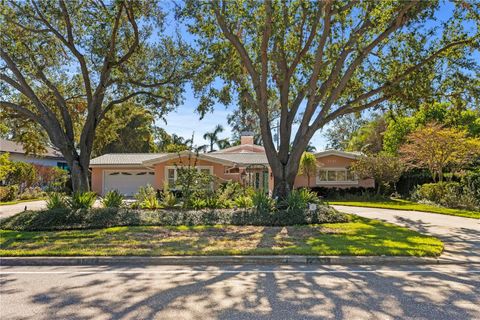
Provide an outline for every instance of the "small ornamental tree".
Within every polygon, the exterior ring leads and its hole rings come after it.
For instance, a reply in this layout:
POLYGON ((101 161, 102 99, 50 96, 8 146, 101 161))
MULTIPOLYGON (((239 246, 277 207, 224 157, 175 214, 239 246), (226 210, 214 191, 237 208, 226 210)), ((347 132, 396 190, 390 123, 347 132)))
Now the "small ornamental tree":
POLYGON ((12 169, 9 173, 6 180, 8 185, 19 185, 21 190, 19 191, 23 192, 23 190, 32 186, 35 182, 37 178, 37 173, 34 166, 30 163, 23 162, 19 162, 15 161, 16 162, 12 162, 12 169))
POLYGON ((352 165, 352 169, 361 179, 372 178, 374 179, 377 185, 377 194, 381 194, 382 190, 386 190, 390 185, 397 182, 404 171, 404 166, 398 158, 387 154, 382 153, 380 154, 362 157, 352 165))
POLYGON ((443 181, 444 174, 448 167, 453 173, 471 162, 480 154, 480 139, 476 138, 469 138, 465 131, 452 128, 444 128, 440 125, 435 123, 430 123, 424 127, 416 130, 407 136, 407 143, 400 148, 400 152, 403 162, 408 166, 414 168, 425 168, 429 170, 432 176, 435 181, 443 181))
POLYGON ((4 180, 12 169, 12 164, 10 160, 9 159, 9 154, 7 153, 3 153, 5 154, 0 154, 0 181, 4 180))
POLYGON ((304 152, 302 155, 300 162, 299 170, 299 174, 301 175, 303 174, 307 176, 307 181, 309 187, 310 185, 310 179, 316 175, 318 168, 317 160, 314 154, 313 154, 309 152, 304 152))

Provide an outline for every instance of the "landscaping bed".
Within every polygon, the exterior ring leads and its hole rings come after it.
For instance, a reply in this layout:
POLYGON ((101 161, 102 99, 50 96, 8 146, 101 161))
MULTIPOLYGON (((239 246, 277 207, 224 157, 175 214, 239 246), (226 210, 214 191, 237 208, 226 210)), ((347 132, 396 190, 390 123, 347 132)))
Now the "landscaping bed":
POLYGON ((442 207, 418 203, 410 201, 399 199, 389 199, 391 200, 371 201, 350 201, 346 200, 342 201, 329 201, 328 204, 333 205, 340 205, 353 206, 364 207, 379 208, 399 210, 418 211, 442 214, 469 218, 480 219, 480 212, 442 207))
POLYGON ((353 216, 347 216, 349 222, 319 224, 299 226, 234 226, 230 225, 196 226, 124 226, 92 230, 44 231, 24 231, 0 230, 0 256, 102 256, 129 255, 156 256, 179 255, 346 255, 373 256, 383 255, 394 256, 439 256, 444 248, 440 240, 402 227, 374 220, 353 216))
POLYGON ((321 205, 315 211, 305 210, 286 210, 264 211, 253 208, 235 209, 205 209, 199 210, 177 209, 166 209, 146 210, 127 208, 105 208, 73 209, 67 208, 36 211, 26 211, 0 221, 0 229, 25 231, 84 229, 90 229, 120 226, 175 226, 214 225, 218 224, 227 225, 281 226, 300 225, 341 222, 347 222, 347 216, 330 207, 321 205))

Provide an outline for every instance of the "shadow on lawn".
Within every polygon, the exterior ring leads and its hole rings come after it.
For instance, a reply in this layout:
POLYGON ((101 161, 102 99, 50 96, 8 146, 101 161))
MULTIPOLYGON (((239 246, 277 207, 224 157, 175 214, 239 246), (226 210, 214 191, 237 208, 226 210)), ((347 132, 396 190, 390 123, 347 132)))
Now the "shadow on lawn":
MULTIPOLYGON (((39 319, 65 318, 76 319, 105 318, 110 319, 309 319, 473 319, 479 316, 478 298, 480 281, 465 274, 453 275, 442 273, 354 273, 350 272, 330 274, 324 273, 261 273, 266 268, 251 266, 230 267, 230 273, 204 273, 205 267, 195 267, 184 273, 142 273, 86 274, 67 275, 46 287, 34 288, 23 303, 37 310, 39 319)), ((102 271, 129 271, 129 268, 113 268, 105 267, 102 271)), ((8 292, 15 282, 5 284, 6 296, 15 292, 8 292)), ((7 275, 6 279, 13 279, 16 275, 7 275)), ((216 266, 207 268, 211 270, 217 270, 216 266)), ((296 271, 306 267, 297 266, 296 271)))

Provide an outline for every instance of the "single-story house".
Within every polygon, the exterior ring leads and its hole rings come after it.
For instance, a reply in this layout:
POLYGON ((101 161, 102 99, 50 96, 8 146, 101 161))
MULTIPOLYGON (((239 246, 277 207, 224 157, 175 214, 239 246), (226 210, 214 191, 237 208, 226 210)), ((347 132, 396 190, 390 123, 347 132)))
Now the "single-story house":
MULTIPOLYGON (((177 167, 191 166, 195 163, 197 170, 205 171, 213 175, 220 181, 234 180, 248 186, 269 191, 273 190, 273 177, 270 170, 264 148, 253 143, 253 136, 242 136, 240 145, 209 153, 204 153, 196 155, 188 151, 180 153, 116 154, 106 154, 91 160, 90 165, 92 176, 92 190, 99 194, 104 194, 110 190, 117 190, 126 195, 130 196, 136 193, 139 187, 149 184, 158 189, 162 189, 166 182, 170 186, 174 185, 177 178, 177 167)), ((316 153, 319 168, 317 176, 310 179, 310 187, 374 187, 374 181, 370 179, 359 180, 349 169, 352 162, 359 157, 358 153, 330 150, 316 153)), ((295 187, 304 187, 308 185, 308 180, 306 176, 300 174, 295 181, 295 187)))
POLYGON ((27 154, 21 144, 13 141, 0 138, 0 154, 9 153, 9 160, 14 161, 25 162, 44 166, 55 167, 55 166, 64 169, 68 169, 67 163, 62 154, 58 151, 50 147, 46 147, 46 153, 37 156, 33 155, 27 154))

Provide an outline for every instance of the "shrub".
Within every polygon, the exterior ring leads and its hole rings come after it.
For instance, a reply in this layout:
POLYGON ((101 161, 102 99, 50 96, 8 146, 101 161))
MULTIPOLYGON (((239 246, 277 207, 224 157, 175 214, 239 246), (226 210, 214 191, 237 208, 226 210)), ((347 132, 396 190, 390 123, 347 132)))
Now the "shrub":
POLYGON ((149 198, 156 197, 156 192, 154 188, 150 185, 146 185, 139 188, 137 192, 134 196, 135 199, 140 203, 142 203, 145 199, 149 198))
POLYGON ((461 187, 460 183, 456 182, 440 182, 436 183, 432 183, 424 184, 418 187, 414 192, 412 196, 413 200, 427 200, 441 205, 448 206, 457 206, 458 198, 461 193, 461 187))
POLYGON ((46 201, 46 205, 47 209, 51 210, 58 209, 63 209, 67 207, 66 201, 64 195, 60 193, 54 192, 50 193, 49 193, 46 201))
POLYGON ((6 202, 15 200, 17 196, 19 191, 19 187, 16 185, 9 185, 11 186, 0 187, 0 202, 6 202))
POLYGON ((214 195, 207 197, 205 200, 206 208, 217 209, 224 208, 229 205, 225 202, 220 200, 216 195, 214 195))
POLYGON ((45 192, 40 188, 38 187, 34 187, 32 188, 28 188, 24 190, 24 192, 19 195, 18 196, 17 198, 21 200, 37 199, 45 196, 45 192))
POLYGON ((122 194, 120 194, 118 190, 112 190, 108 192, 107 192, 103 198, 102 199, 102 205, 107 208, 118 208, 122 206, 124 198, 122 194))
POLYGON ((239 197, 235 198, 234 203, 237 207, 242 208, 249 208, 253 207, 253 202, 251 197, 244 195, 242 196, 237 196, 239 197))
POLYGON ((344 222, 348 221, 348 216, 326 206, 320 206, 314 211, 299 211, 294 213, 281 210, 273 212, 260 212, 254 209, 240 210, 224 209, 220 210, 210 209, 188 210, 181 209, 155 210, 138 210, 127 208, 97 208, 73 210, 69 209, 61 209, 37 211, 26 211, 0 221, 0 228, 8 230, 23 230, 27 231, 44 230, 58 230, 103 228, 117 226, 137 226, 142 225, 173 226, 186 225, 190 226, 199 225, 213 225, 217 224, 228 225, 282 226, 344 222))
POLYGON ((466 180, 461 183, 457 182, 442 182, 425 184, 417 187, 412 195, 413 200, 420 201, 429 201, 442 206, 454 208, 461 208, 475 210, 479 209, 480 205, 480 200, 478 192, 473 185, 468 183, 466 180))
POLYGON ((273 210, 274 210, 275 204, 275 200, 273 199, 267 194, 261 191, 258 191, 253 194, 252 199, 253 204, 257 211, 264 212, 269 212, 273 210))
POLYGON ((293 190, 284 200, 280 202, 279 207, 284 208, 288 211, 299 210, 303 210, 307 208, 309 203, 320 203, 320 199, 318 197, 316 193, 304 188, 301 189, 293 190))
POLYGON ((198 210, 203 209, 207 207, 207 204, 205 200, 204 199, 200 199, 196 198, 198 199, 191 199, 191 200, 188 206, 196 210, 198 210))
POLYGON ((163 192, 162 195, 162 205, 167 208, 170 208, 175 206, 177 202, 177 199, 175 195, 171 192, 163 192))
POLYGON ((147 195, 140 204, 140 207, 143 209, 157 209, 161 207, 160 204, 160 203, 156 195, 156 193, 152 194, 154 195, 147 195))
POLYGON ((67 199, 67 205, 72 209, 88 209, 92 207, 95 202, 96 198, 96 194, 93 192, 74 192, 71 197, 67 199))

